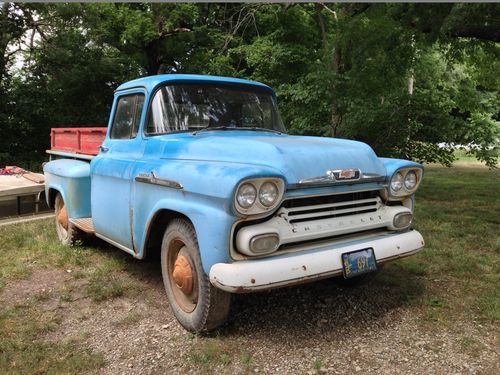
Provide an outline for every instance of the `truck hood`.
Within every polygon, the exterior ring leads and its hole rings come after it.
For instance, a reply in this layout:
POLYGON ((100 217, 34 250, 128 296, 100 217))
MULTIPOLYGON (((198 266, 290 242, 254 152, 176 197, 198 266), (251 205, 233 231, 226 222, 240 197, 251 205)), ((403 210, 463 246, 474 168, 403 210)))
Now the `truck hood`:
POLYGON ((159 152, 161 158, 169 159, 246 164, 266 167, 283 176, 290 185, 301 180, 325 175, 328 170, 359 168, 363 174, 372 174, 385 175, 386 171, 384 165, 369 146, 361 142, 335 138, 297 136, 249 131, 209 131, 194 135, 190 133, 153 137, 149 139, 148 146, 154 148, 154 152, 159 152))

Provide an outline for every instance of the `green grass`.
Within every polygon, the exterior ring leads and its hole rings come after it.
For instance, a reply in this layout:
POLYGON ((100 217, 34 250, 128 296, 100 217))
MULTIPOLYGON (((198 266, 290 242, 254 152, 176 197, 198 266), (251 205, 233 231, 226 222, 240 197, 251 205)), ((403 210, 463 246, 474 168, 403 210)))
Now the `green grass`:
POLYGON ((188 338, 192 342, 191 346, 192 348, 188 357, 191 364, 193 364, 200 373, 217 373, 224 370, 228 371, 230 366, 236 367, 241 369, 242 373, 253 373, 256 365, 254 357, 246 351, 232 345, 231 342, 218 337, 203 337, 195 335, 189 335, 188 338))
POLYGON ((427 245, 419 255, 387 265, 378 282, 401 286, 403 295, 409 304, 423 307, 427 320, 451 323, 456 319, 468 319, 473 318, 485 321, 500 321, 500 298, 498 290, 500 283, 500 193, 500 171, 485 168, 455 167, 451 168, 429 167, 425 171, 424 179, 416 198, 415 226, 423 235, 427 245))
POLYGON ((56 311, 41 311, 37 306, 39 300, 34 298, 29 303, 0 309, 0 373, 5 374, 34 373, 38 374, 47 373, 78 373, 84 371, 96 370, 104 365, 104 360, 102 356, 84 348, 75 341, 61 342, 46 342, 38 338, 55 330, 56 330, 61 318, 56 311))
POLYGON ((15 225, 0 227, 0 286, 4 286, 7 282, 22 279, 28 278, 34 268, 50 268, 55 266, 59 268, 84 267, 89 265, 94 251, 92 248, 78 247, 68 249, 57 241, 54 231, 54 224, 52 220, 44 220, 15 225))
POLYGON ((107 251, 106 247, 101 246, 98 251, 92 247, 78 246, 69 248, 61 245, 56 238, 53 219, 10 226, 0 227, 0 294, 5 286, 30 277, 34 270, 57 269, 69 275, 70 280, 54 294, 44 290, 32 294, 26 305, 0 306, 0 374, 78 373, 94 371, 103 366, 105 362, 101 354, 92 352, 76 339, 54 342, 45 340, 44 336, 56 330, 61 322, 62 309, 44 308, 45 303, 71 303, 77 294, 82 292, 73 282, 82 283, 84 295, 94 301, 99 301, 120 296, 129 290, 137 290, 123 274, 127 266, 127 255, 116 251, 107 251))
POLYGON ((194 348, 189 355, 190 362, 200 368, 203 368, 208 371, 217 367, 225 367, 231 363, 234 354, 232 348, 224 344, 224 342, 216 339, 212 340, 205 340, 195 341, 194 348))
POLYGON ((313 368, 316 370, 320 370, 322 368, 323 364, 321 359, 315 359, 313 363, 313 368))
MULTIPOLYGON (((467 166, 474 167, 480 165, 484 165, 485 163, 481 161, 477 160, 475 156, 467 153, 465 150, 457 149, 453 152, 455 159, 456 160, 452 163, 457 166, 467 166)), ((497 168, 498 166, 498 160, 499 162, 498 156, 498 152, 497 155, 497 168)))

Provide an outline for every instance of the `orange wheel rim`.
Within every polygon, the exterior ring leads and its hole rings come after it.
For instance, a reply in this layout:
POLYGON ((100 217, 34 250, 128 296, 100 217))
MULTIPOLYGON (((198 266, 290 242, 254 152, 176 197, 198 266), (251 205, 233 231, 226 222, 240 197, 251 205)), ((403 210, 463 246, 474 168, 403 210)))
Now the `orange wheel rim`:
POLYGON ((168 260, 168 275, 172 292, 178 306, 184 311, 188 313, 192 312, 196 307, 198 299, 198 286, 195 267, 183 241, 179 239, 174 239, 169 243, 168 260))

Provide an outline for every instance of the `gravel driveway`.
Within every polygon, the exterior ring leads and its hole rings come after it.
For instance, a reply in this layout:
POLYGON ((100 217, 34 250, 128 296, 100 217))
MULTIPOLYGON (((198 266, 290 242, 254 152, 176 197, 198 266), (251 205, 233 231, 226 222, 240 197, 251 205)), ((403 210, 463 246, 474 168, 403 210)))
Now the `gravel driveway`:
POLYGON ((499 355, 495 335, 495 327, 463 322, 450 327, 432 323, 418 309, 404 304, 405 294, 397 287, 371 284, 355 288, 343 288, 329 280, 257 294, 235 296, 230 321, 223 329, 210 336, 198 336, 187 333, 175 320, 164 295, 160 269, 153 263, 149 263, 147 277, 130 275, 131 281, 140 286, 135 293, 97 303, 80 293, 86 281, 61 270, 36 271, 29 279, 8 285, 0 295, 0 303, 19 302, 41 292, 49 296, 39 303, 40 311, 56 311, 61 318, 57 329, 47 334, 44 341, 80 339, 89 349, 103 354, 106 364, 100 371, 105 374, 224 373, 337 374, 363 373, 392 374, 396 373, 457 374, 471 373, 498 374, 499 355), (61 289, 69 285, 74 292, 71 301, 61 302, 59 297, 61 289))

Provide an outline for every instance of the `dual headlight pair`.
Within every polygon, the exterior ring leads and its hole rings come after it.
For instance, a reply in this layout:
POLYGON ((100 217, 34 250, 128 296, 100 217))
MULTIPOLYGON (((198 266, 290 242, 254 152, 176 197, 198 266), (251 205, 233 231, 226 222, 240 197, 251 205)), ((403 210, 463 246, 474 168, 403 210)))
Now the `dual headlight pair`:
POLYGON ((421 180, 422 174, 422 170, 418 168, 405 168, 397 171, 392 177, 390 183, 390 187, 391 195, 400 197, 410 195, 416 191, 421 180))
POLYGON ((244 181, 238 186, 235 197, 235 206, 238 212, 245 214, 259 214, 271 210, 280 202, 284 192, 284 183, 282 179, 276 178, 258 178, 244 181))

